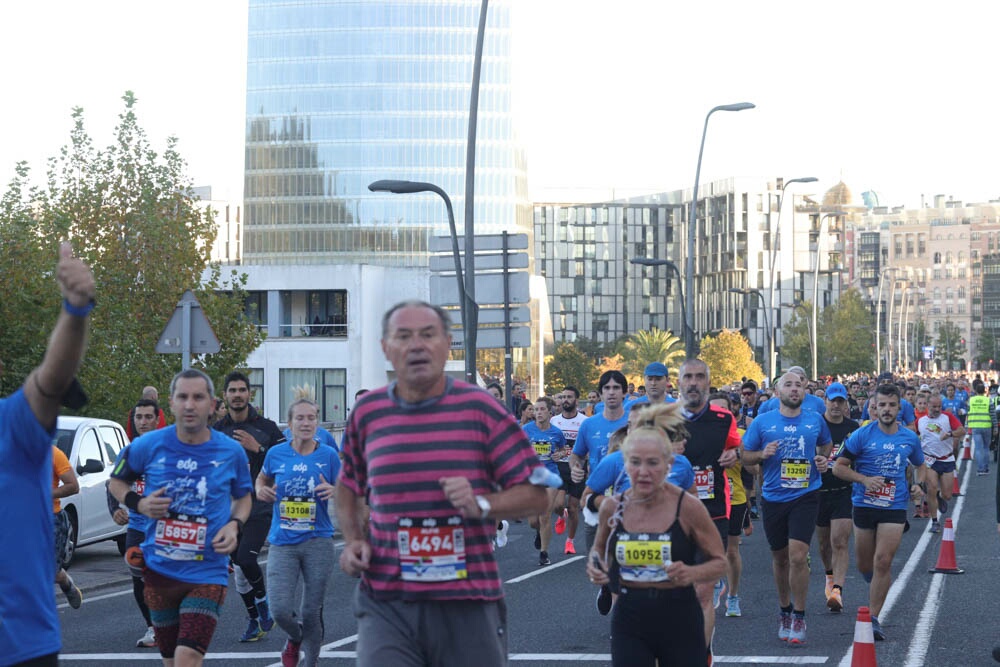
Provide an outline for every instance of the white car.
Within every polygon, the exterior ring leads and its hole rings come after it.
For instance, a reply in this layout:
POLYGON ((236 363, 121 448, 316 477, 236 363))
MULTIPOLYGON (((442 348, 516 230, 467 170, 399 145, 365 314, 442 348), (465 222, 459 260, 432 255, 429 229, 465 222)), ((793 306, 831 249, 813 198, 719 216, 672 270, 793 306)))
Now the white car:
POLYGON ((54 444, 66 454, 78 477, 80 488, 78 493, 61 499, 61 505, 70 517, 71 528, 64 556, 64 566, 68 566, 74 555, 76 548, 106 540, 116 540, 120 552, 124 554, 126 527, 115 524, 109 512, 106 494, 106 485, 119 452, 129 441, 123 427, 114 421, 95 418, 58 416, 54 444))

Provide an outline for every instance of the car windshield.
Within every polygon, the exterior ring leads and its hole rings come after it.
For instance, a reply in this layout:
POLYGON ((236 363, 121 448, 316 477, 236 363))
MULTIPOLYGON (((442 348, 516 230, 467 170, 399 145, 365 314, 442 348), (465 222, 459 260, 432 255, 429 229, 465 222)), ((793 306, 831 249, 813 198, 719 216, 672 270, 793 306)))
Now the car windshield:
POLYGON ((59 448, 67 457, 70 457, 75 433, 75 430, 59 428, 56 431, 56 435, 53 444, 59 448))

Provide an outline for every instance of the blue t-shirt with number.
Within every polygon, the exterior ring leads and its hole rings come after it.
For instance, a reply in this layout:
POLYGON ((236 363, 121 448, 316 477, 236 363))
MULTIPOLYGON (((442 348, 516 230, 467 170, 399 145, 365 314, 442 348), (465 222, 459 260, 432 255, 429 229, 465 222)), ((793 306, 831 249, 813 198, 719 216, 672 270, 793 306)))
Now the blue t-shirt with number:
POLYGON ((745 451, 762 451, 769 442, 778 441, 778 447, 775 454, 761 461, 763 478, 762 489, 764 499, 770 502, 788 502, 821 487, 821 477, 813 461, 818 448, 831 444, 831 434, 821 413, 803 410, 796 417, 785 417, 779 410, 757 415, 742 438, 745 451))
POLYGON ((230 519, 232 498, 242 498, 251 491, 249 461, 243 447, 233 439, 215 430, 210 430, 210 440, 196 445, 182 443, 178 438, 175 425, 147 433, 122 451, 111 476, 131 484, 140 475, 145 476, 145 497, 163 488, 171 501, 166 518, 148 520, 142 547, 147 567, 164 576, 188 583, 228 585, 228 555, 215 552, 211 541, 230 519))
MULTIPOLYGON (((608 455, 592 470, 585 485, 598 494, 603 494, 607 489, 612 488, 615 495, 630 488, 630 479, 625 472, 625 464, 622 451, 618 450, 608 455)), ((694 485, 694 471, 690 462, 684 455, 675 455, 671 469, 666 478, 667 481, 685 490, 694 485)))
POLYGON ((335 483, 341 466, 337 452, 331 447, 319 444, 307 455, 300 454, 287 442, 268 449, 261 473, 274 480, 277 499, 273 504, 273 512, 268 541, 273 545, 285 545, 298 544, 313 538, 327 538, 333 536, 334 526, 328 511, 328 501, 319 499, 314 488, 322 482, 335 483))
POLYGON ((528 422, 523 427, 528 439, 541 462, 552 472, 558 473, 558 464, 552 458, 555 453, 566 446, 566 439, 561 428, 551 425, 544 431, 534 422, 528 422))
POLYGON ((588 457, 590 469, 592 472, 607 453, 608 441, 611 434, 628 423, 628 411, 625 411, 621 417, 615 420, 607 420, 602 413, 597 413, 583 421, 579 428, 577 438, 573 448, 573 454, 581 458, 588 457))
POLYGON ((880 509, 907 509, 909 498, 909 487, 905 474, 908 463, 918 467, 924 463, 924 456, 918 436, 909 429, 898 426, 894 434, 885 434, 876 422, 872 422, 855 431, 848 437, 841 455, 853 460, 853 469, 863 476, 883 476, 886 481, 882 488, 869 492, 863 484, 854 482, 852 496, 853 506, 880 509))

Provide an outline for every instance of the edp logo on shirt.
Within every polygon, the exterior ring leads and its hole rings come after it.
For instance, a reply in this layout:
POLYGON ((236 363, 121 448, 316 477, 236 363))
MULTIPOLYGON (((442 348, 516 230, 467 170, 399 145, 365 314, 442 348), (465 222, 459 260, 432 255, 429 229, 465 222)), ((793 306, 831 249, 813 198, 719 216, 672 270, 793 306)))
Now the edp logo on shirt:
POLYGON ((177 462, 176 467, 180 470, 189 472, 193 472, 197 470, 198 466, 197 462, 192 459, 182 459, 177 462))
POLYGON ((308 465, 300 463, 296 464, 292 468, 294 472, 304 473, 308 471, 308 465))

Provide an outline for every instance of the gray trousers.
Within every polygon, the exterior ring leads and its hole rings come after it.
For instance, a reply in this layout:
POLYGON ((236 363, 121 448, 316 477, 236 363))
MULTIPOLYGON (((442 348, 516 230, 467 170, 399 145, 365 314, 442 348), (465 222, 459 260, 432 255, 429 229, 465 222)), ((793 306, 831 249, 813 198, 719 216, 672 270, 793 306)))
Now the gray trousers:
POLYGON ((327 585, 335 564, 335 550, 332 538, 315 538, 296 545, 272 545, 269 550, 267 566, 267 586, 270 611, 276 622, 294 643, 300 643, 304 658, 301 664, 310 667, 317 664, 323 636, 322 607, 327 585), (294 600, 300 580, 302 584, 301 603, 294 600))
POLYGON ((407 602, 396 600, 379 601, 357 587, 354 595, 354 611, 358 624, 357 667, 452 667, 460 665, 475 665, 479 667, 503 667, 507 666, 507 623, 505 602, 475 600, 407 602))

